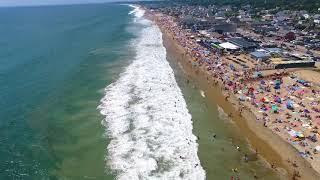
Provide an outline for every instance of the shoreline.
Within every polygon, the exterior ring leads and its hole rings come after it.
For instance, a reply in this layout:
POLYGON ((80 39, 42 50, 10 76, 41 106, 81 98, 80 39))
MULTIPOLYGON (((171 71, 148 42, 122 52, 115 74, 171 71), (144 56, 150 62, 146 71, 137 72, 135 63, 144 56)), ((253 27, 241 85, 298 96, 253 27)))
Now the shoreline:
MULTIPOLYGON (((184 69, 190 77, 198 82, 200 87, 206 94, 207 99, 216 103, 228 114, 232 116, 231 118, 241 130, 248 139, 250 144, 253 148, 258 150, 259 155, 269 163, 282 178, 289 179, 296 177, 297 170, 301 179, 320 179, 320 175, 316 170, 312 168, 310 163, 306 160, 298 155, 298 151, 292 145, 285 141, 278 135, 272 132, 269 128, 265 128, 260 122, 257 122, 254 113, 249 108, 241 108, 241 104, 236 104, 239 102, 234 94, 228 92, 222 89, 221 83, 217 83, 215 79, 200 66, 196 66, 192 65, 192 57, 187 52, 174 38, 174 36, 158 23, 156 22, 155 17, 147 17, 158 25, 162 33, 163 39, 163 43, 166 49, 173 52, 184 69), (293 167, 291 161, 296 163, 297 167, 293 167), (242 109, 242 113, 240 113, 240 108, 242 109), (286 172, 282 172, 284 168, 286 172), (290 162, 287 161, 289 158, 290 162)), ((148 12, 148 16, 153 16, 148 12)))

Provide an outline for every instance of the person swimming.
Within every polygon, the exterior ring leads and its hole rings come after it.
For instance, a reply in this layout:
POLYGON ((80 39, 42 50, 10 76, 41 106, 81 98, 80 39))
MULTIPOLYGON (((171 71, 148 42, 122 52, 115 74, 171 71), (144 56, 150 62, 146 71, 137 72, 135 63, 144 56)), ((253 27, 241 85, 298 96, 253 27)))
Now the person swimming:
POLYGON ((249 161, 249 158, 247 154, 245 154, 244 157, 244 161, 247 162, 249 161))
POLYGON ((211 141, 214 141, 216 138, 216 134, 213 133, 211 137, 211 141))
POLYGON ((236 173, 238 172, 238 169, 237 168, 233 168, 232 171, 236 173))

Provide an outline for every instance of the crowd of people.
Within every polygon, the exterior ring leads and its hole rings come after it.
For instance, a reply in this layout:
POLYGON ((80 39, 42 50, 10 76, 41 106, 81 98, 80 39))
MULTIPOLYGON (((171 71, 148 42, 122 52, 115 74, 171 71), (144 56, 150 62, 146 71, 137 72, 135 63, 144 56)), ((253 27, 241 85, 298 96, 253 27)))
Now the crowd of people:
POLYGON ((267 128, 269 128, 298 149, 300 155, 310 161, 312 165, 320 167, 320 144, 319 140, 320 116, 320 87, 297 76, 294 71, 289 73, 285 70, 273 70, 266 75, 263 71, 259 71, 255 68, 238 68, 231 62, 224 58, 220 51, 210 50, 200 45, 195 38, 198 34, 193 34, 189 31, 180 27, 173 17, 159 13, 154 16, 157 23, 160 27, 185 49, 185 51, 191 58, 190 62, 197 68, 201 68, 213 77, 213 81, 217 84, 219 83, 224 91, 227 92, 227 98, 231 96, 235 97, 238 101, 241 113, 245 109, 250 110, 255 116, 257 121, 259 121, 267 128))

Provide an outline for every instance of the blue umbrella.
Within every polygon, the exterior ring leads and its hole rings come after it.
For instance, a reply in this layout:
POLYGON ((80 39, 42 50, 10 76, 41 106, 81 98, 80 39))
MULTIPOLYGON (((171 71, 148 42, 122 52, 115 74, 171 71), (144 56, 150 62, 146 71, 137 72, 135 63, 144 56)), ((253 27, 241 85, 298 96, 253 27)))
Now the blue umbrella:
POLYGON ((286 105, 288 109, 293 109, 293 103, 290 99, 289 101, 287 101, 286 105))

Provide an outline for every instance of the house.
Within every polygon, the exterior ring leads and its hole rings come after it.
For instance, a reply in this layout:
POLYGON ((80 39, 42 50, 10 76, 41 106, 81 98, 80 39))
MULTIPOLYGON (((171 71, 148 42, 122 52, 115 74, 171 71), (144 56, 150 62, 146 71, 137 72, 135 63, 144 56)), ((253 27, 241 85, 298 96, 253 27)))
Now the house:
POLYGON ((236 32, 236 28, 237 28, 236 24, 230 23, 221 23, 217 24, 213 25, 213 26, 212 30, 221 34, 227 32, 236 32))
POLYGON ((251 42, 244 38, 240 37, 235 37, 233 38, 228 38, 227 41, 233 44, 234 44, 242 49, 247 50, 248 50, 252 49, 257 48, 257 44, 253 42, 251 42))
POLYGON ((320 24, 320 14, 316 14, 313 16, 314 22, 316 24, 320 24))
POLYGON ((273 15, 271 14, 267 14, 263 16, 263 19, 268 21, 273 20, 273 15))
POLYGON ((284 38, 288 41, 291 41, 296 39, 295 33, 293 32, 290 32, 286 33, 284 38))
POLYGON ((215 15, 216 18, 225 18, 225 11, 218 11, 215 15))
POLYGON ((303 14, 303 16, 305 19, 309 19, 310 17, 310 15, 308 14, 303 14))
POLYGON ((239 18, 235 17, 231 17, 230 16, 229 21, 236 24, 239 24, 240 22, 239 18))
POLYGON ((276 20, 279 21, 284 21, 288 19, 289 19, 288 13, 285 11, 281 11, 277 13, 276 14, 276 20))

